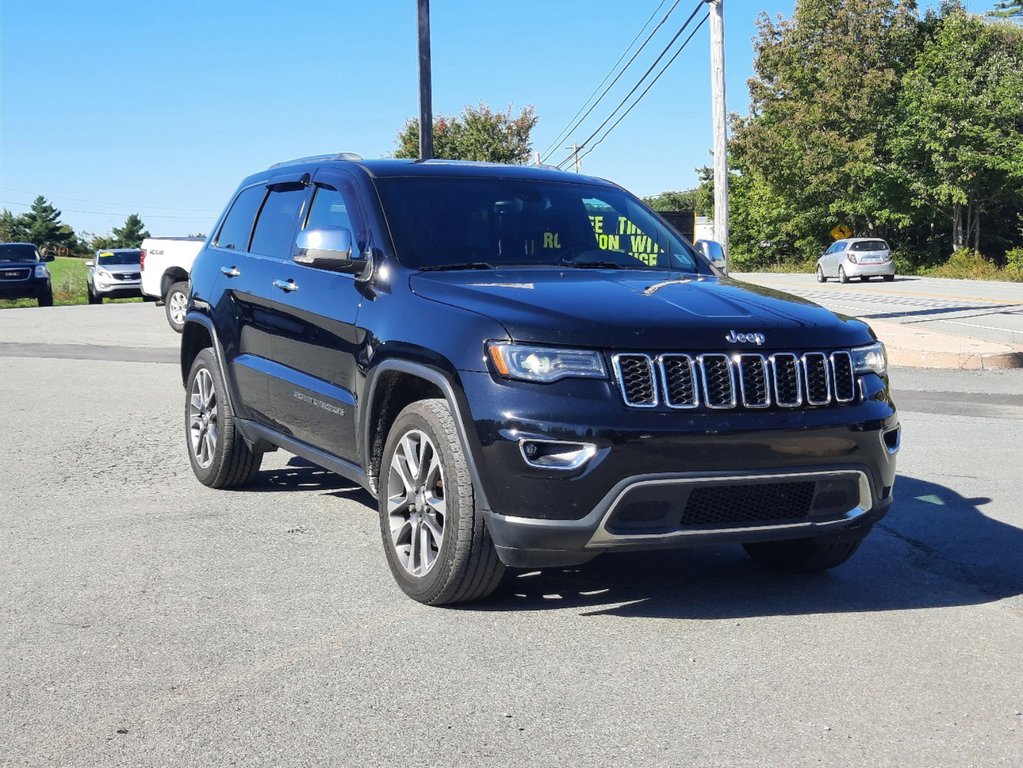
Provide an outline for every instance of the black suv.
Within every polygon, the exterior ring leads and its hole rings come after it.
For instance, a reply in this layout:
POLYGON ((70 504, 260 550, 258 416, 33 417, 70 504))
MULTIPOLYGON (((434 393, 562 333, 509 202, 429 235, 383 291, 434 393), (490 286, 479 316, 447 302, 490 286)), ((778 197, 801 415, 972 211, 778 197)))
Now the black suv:
POLYGON ((402 590, 421 603, 440 604, 482 598, 497 586, 505 566, 536 568, 580 564, 601 553, 713 542, 739 542, 756 561, 780 569, 818 572, 846 561, 891 503, 900 428, 888 387, 885 351, 867 325, 790 296, 729 279, 638 199, 610 182, 542 168, 434 161, 368 160, 345 154, 282 163, 243 181, 195 262, 181 352, 188 451, 197 479, 216 489, 241 485, 253 478, 264 452, 281 448, 355 481, 379 499, 380 528, 388 563, 402 590))
POLYGON ((53 297, 50 273, 44 263, 55 260, 52 255, 41 256, 34 243, 14 242, 0 244, 0 299, 15 299, 28 298, 37 300, 38 306, 53 306, 53 297))

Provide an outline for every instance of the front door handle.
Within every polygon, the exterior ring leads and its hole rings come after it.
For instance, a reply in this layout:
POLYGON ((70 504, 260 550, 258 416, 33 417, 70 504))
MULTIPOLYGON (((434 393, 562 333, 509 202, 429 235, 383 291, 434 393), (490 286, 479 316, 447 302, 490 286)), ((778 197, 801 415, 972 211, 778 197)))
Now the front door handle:
POLYGON ((229 267, 223 266, 219 270, 225 275, 232 278, 236 277, 240 275, 240 271, 234 266, 229 267))
POLYGON ((297 290, 299 286, 292 279, 286 280, 277 279, 273 281, 273 286, 287 292, 291 292, 297 290))

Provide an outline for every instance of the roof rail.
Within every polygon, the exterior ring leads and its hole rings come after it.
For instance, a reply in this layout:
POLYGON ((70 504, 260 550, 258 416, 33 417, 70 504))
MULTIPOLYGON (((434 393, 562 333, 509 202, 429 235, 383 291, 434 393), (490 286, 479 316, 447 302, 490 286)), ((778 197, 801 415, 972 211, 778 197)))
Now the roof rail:
POLYGON ((298 158, 290 160, 275 163, 268 167, 271 169, 291 165, 337 160, 360 161, 365 158, 355 153, 347 152, 340 152, 338 153, 317 155, 298 158))

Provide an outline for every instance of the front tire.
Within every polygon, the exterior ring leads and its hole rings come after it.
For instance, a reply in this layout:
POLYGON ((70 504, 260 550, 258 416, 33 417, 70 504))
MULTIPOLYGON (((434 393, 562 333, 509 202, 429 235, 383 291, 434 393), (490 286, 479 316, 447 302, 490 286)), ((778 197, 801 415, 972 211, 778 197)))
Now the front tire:
POLYGON ((427 605, 441 605, 481 599, 491 594, 500 582, 505 568, 498 558, 481 512, 476 505, 473 485, 454 419, 445 401, 440 398, 414 402, 401 412, 391 428, 383 452, 379 482, 379 509, 381 533, 388 564, 398 585, 411 598, 427 605))
POLYGON ((825 283, 827 280, 826 276, 825 276, 821 265, 818 265, 816 271, 816 278, 818 283, 825 283))
POLYGON ((37 298, 37 307, 53 307, 53 297, 52 288, 51 288, 37 298))
POLYGON ((838 270, 838 276, 840 283, 845 284, 849 283, 849 279, 845 272, 844 268, 841 265, 838 270))
POLYGON ((894 281, 895 277, 894 273, 893 275, 884 275, 882 279, 886 282, 890 282, 894 281))
POLYGON ((212 350, 205 347, 195 358, 186 384, 185 429, 189 458, 194 474, 201 483, 213 489, 239 487, 248 483, 258 471, 262 460, 262 453, 255 453, 248 447, 236 429, 234 413, 226 396, 226 388, 212 350))
POLYGON ((188 282, 180 281, 172 284, 165 295, 165 309, 168 322, 173 330, 179 333, 183 331, 188 299, 188 282))
POLYGON ((775 570, 792 573, 816 573, 836 567, 847 561, 857 550, 867 533, 857 532, 790 540, 748 543, 743 544, 743 548, 755 562, 775 570))
POLYGON ((98 304, 102 304, 102 297, 98 296, 93 289, 92 284, 87 284, 88 302, 91 305, 98 304))

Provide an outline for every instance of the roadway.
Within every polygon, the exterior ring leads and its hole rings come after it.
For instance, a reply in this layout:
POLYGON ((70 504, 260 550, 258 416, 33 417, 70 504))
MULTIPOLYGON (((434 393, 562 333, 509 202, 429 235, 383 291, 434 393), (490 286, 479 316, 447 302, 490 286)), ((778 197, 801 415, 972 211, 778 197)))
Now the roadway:
POLYGON ((252 488, 214 492, 195 482, 184 451, 182 384, 174 361, 178 339, 152 304, 0 311, 0 405, 4 451, 0 453, 0 766, 474 766, 634 766, 727 765, 1013 766, 1023 762, 1023 518, 1018 479, 1023 428, 1023 371, 892 371, 905 432, 893 509, 851 561, 826 576, 785 577, 757 568, 736 546, 600 558, 582 567, 510 574, 491 600, 458 609, 428 609, 403 597, 386 569, 373 500, 347 482, 281 453, 270 455, 252 488))

